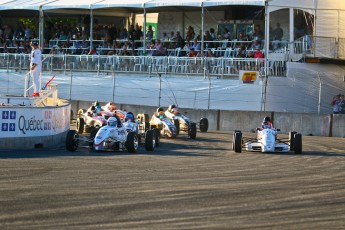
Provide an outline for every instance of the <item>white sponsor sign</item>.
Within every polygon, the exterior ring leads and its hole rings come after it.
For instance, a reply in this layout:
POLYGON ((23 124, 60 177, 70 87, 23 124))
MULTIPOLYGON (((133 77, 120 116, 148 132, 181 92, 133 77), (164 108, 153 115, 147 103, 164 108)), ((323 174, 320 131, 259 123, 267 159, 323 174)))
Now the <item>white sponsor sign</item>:
POLYGON ((1 124, 0 133, 0 137, 19 137, 40 136, 55 135, 63 132, 69 130, 70 126, 70 105, 62 107, 32 108, 34 107, 4 107, 0 108, 0 126, 1 124))

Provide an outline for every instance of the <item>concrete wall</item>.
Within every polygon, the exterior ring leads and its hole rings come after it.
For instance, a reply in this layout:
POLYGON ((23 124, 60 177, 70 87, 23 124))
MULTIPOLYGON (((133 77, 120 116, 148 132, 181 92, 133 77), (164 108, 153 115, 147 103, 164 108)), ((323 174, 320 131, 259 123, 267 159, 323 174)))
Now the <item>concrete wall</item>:
MULTIPOLYGON (((209 122, 209 130, 218 130, 227 131, 240 130, 246 132, 253 132, 261 124, 262 120, 265 116, 269 116, 272 118, 275 127, 280 129, 282 133, 287 133, 291 131, 296 131, 302 133, 302 135, 324 136, 345 137, 345 115, 338 114, 336 115, 321 115, 310 113, 296 113, 270 112, 240 111, 210 110, 204 110, 184 109, 184 108, 179 111, 186 114, 190 117, 192 121, 197 122, 204 117, 208 118, 209 122)), ((133 112, 134 114, 145 113, 151 117, 154 112, 156 111, 157 107, 153 106, 127 105, 123 104, 117 104, 117 108, 124 110, 133 112)), ((79 109, 87 109, 94 102, 78 101, 71 101, 71 108, 76 115, 79 109)), ((101 105, 107 102, 100 102, 101 105)))
POLYGON ((36 149, 45 148, 43 149, 52 148, 60 148, 65 145, 66 137, 68 131, 67 131, 54 135, 47 136, 31 137, 20 137, 4 138, 0 138, 0 149, 2 150, 19 149, 36 149))

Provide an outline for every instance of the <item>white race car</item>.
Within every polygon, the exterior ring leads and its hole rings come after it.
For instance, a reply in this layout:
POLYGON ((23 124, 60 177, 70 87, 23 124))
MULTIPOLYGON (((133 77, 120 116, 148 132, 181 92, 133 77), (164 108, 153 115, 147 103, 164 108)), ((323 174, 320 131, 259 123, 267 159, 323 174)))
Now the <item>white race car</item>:
POLYGON ((233 138, 232 147, 235 152, 241 153, 243 148, 247 151, 268 152, 286 152, 293 151, 296 153, 302 153, 302 136, 300 133, 292 132, 289 133, 289 139, 277 139, 277 133, 281 129, 271 128, 257 128, 257 137, 253 138, 243 137, 242 132, 240 131, 234 131, 233 138))
MULTIPOLYGON (((137 129, 134 125, 130 127, 121 123, 119 119, 114 117, 108 118, 108 125, 104 126, 99 129, 95 129, 91 131, 89 138, 85 138, 79 136, 76 130, 71 130, 67 133, 66 142, 66 149, 70 151, 76 151, 79 145, 79 141, 84 141, 88 143, 90 148, 99 151, 122 151, 126 150, 131 153, 137 153, 140 142, 140 137, 137 129)), ((144 146, 147 151, 153 151, 156 145, 156 136, 155 130, 147 130, 144 135, 144 146)))

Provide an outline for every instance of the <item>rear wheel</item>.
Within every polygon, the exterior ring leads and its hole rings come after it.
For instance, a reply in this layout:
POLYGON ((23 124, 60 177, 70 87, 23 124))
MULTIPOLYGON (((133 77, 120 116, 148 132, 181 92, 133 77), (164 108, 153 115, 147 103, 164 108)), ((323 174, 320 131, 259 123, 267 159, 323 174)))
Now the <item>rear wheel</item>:
POLYGON ((94 142, 94 138, 95 138, 97 133, 99 129, 100 128, 92 128, 91 133, 90 131, 90 135, 89 146, 92 150, 94 142))
POLYGON ((298 132, 293 131, 291 132, 289 132, 289 136, 290 150, 293 151, 294 150, 294 146, 295 134, 298 132))
POLYGON ((79 134, 81 134, 85 131, 84 130, 85 123, 83 118, 79 117, 78 119, 77 117, 76 126, 77 130, 79 134))
POLYGON ((237 153, 241 153, 242 149, 242 133, 240 132, 235 132, 234 134, 233 143, 233 147, 235 152, 237 153))
POLYGON ((295 153, 302 153, 302 135, 299 133, 298 133, 294 135, 294 149, 295 153))
POLYGON ((145 149, 148 151, 153 151, 155 147, 156 143, 155 145, 155 131, 153 130, 148 130, 145 135, 145 149))
POLYGON ((200 121, 200 132, 206 132, 208 131, 209 123, 207 118, 201 118, 200 121))
POLYGON ((196 137, 197 132, 196 123, 191 123, 188 130, 188 134, 191 139, 195 139, 196 137))
POLYGON ((178 119, 174 119, 173 122, 176 128, 176 136, 179 135, 180 129, 180 123, 178 119))
POLYGON ((129 134, 128 132, 126 143, 125 141, 125 146, 128 151, 128 152, 132 153, 136 153, 138 148, 138 138, 136 133, 134 132, 130 132, 129 134))
POLYGON ((66 137, 65 146, 66 144, 66 149, 69 151, 76 151, 78 147, 79 143, 79 139, 78 141, 79 136, 76 130, 69 130, 66 137))
POLYGON ((160 145, 160 138, 161 134, 159 129, 155 128, 153 129, 155 133, 155 147, 161 146, 160 145))

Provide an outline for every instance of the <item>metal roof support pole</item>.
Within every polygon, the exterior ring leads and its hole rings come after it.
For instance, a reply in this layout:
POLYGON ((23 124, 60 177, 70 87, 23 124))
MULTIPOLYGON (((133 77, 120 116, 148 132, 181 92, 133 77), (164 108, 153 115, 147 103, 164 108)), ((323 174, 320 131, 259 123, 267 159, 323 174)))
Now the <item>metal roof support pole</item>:
POLYGON ((94 10, 90 9, 90 39, 89 37, 90 43, 90 50, 92 49, 93 45, 93 22, 94 24, 93 15, 93 11, 94 10))
POLYGON ((262 87, 263 87, 262 94, 262 106, 261 110, 264 111, 266 111, 266 96, 267 90, 266 92, 267 87, 268 77, 268 62, 269 44, 269 18, 268 5, 268 1, 265 1, 265 42, 264 57, 265 61, 264 62, 264 77, 262 87))
POLYGON ((39 44, 41 47, 43 53, 44 45, 44 14, 42 9, 42 5, 39 9, 39 44))
POLYGON ((204 54, 204 7, 202 2, 201 6, 202 6, 201 18, 202 22, 201 20, 202 28, 202 29, 201 40, 202 38, 201 43, 201 54, 203 58, 204 54))
POLYGON ((144 48, 143 51, 145 56, 146 52, 146 10, 144 6, 144 18, 143 33, 143 39, 144 37, 143 48, 144 48))

